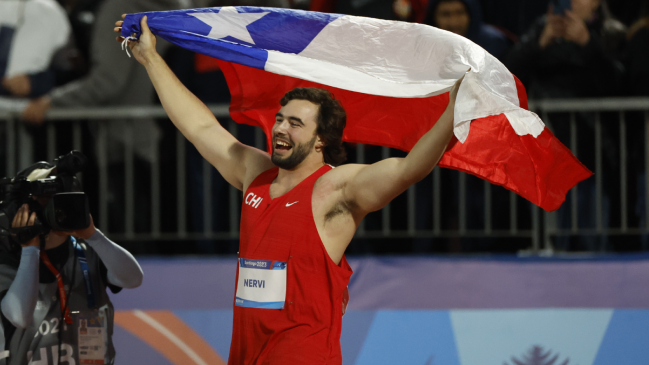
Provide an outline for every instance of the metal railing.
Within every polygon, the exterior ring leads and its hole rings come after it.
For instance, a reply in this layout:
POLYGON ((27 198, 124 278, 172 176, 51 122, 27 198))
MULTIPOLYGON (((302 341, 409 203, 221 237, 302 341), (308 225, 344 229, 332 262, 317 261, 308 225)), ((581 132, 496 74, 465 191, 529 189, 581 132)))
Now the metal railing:
MULTIPOLYGON (((640 235, 649 235, 649 225, 647 221, 649 214, 649 204, 645 201, 649 193, 649 181, 646 177, 646 173, 649 169, 649 98, 642 97, 616 98, 561 100, 543 100, 530 103, 530 108, 539 114, 550 129, 556 129, 550 113, 562 113, 569 115, 569 142, 563 141, 580 159, 583 154, 578 148, 578 141, 580 129, 591 128, 594 135, 594 166, 589 166, 594 173, 594 195, 595 204, 594 227, 583 228, 579 226, 580 215, 586 213, 578 206, 580 184, 572 189, 567 197, 570 212, 569 227, 559 227, 559 211, 549 213, 544 211, 543 249, 552 252, 552 238, 566 236, 598 236, 602 237, 640 235), (629 225, 630 211, 633 201, 629 200, 629 188, 634 185, 629 179, 629 151, 631 147, 638 147, 643 153, 641 175, 645 176, 643 187, 636 186, 636 202, 643 195, 644 212, 636 212, 640 216, 635 226, 629 225), (611 141, 616 139, 617 155, 617 170, 613 163, 605 167, 603 154, 607 148, 603 145, 605 139, 611 141), (614 184, 619 191, 608 191, 609 195, 620 196, 616 201, 611 201, 608 208, 603 207, 607 195, 604 191, 604 179, 608 177, 611 182, 616 176, 619 180, 614 184), (629 146, 628 141, 630 133, 638 131, 642 134, 639 139, 642 146, 629 146), (580 113, 588 113, 587 119, 591 121, 591 125, 585 126, 577 120, 580 113), (619 217, 605 216, 619 210, 619 217), (612 226, 611 221, 619 219, 619 226, 612 226), (609 135, 604 132, 604 127, 608 127, 609 135), (630 115, 634 117, 632 121, 627 120, 630 115), (628 130, 631 122, 634 128, 628 130), (609 118, 602 119, 607 113, 609 118)), ((605 252, 607 244, 605 239, 601 239, 596 250, 605 252)), ((649 249, 646 238, 642 246, 643 251, 649 249)), ((564 205, 563 210, 569 210, 564 205)))
MULTIPOLYGON (((553 113, 566 113, 569 117, 569 138, 563 141, 579 158, 578 143, 578 134, 583 127, 580 123, 579 113, 591 113, 595 150, 595 227, 585 228, 580 226, 579 185, 567 195, 569 215, 569 227, 561 227, 566 221, 565 214, 544 212, 511 192, 504 199, 501 191, 499 199, 494 199, 494 189, 501 189, 483 181, 481 192, 467 190, 468 174, 457 173, 457 190, 451 198, 443 187, 444 181, 449 179, 448 171, 433 170, 432 177, 410 188, 396 200, 375 215, 370 228, 363 220, 357 231, 356 238, 391 238, 484 237, 499 238, 516 237, 530 240, 530 251, 551 253, 557 237, 584 235, 649 235, 649 226, 643 222, 634 226, 629 223, 628 163, 627 118, 628 113, 643 112, 644 172, 649 170, 649 98, 606 98, 608 99, 546 100, 530 102, 530 107, 553 129, 553 113), (619 123, 619 171, 605 171, 602 153, 602 123, 619 123), (606 174, 619 174, 619 209, 621 214, 619 227, 611 227, 605 218, 603 178, 606 174), (477 228, 471 223, 469 205, 477 196, 481 200, 482 228, 477 228), (494 226, 494 208, 509 215, 508 226, 494 226), (618 120, 602 120, 601 114, 617 112, 618 120), (420 206, 429 204, 430 213, 420 213, 420 206), (394 224, 395 218, 405 217, 405 224, 394 224), (418 197, 418 191, 431 200, 427 202, 418 197), (455 212, 449 226, 448 210, 455 212), (423 214, 427 220, 421 224, 423 214)), ((136 215, 134 181, 134 150, 128 147, 124 150, 124 231, 114 231, 109 221, 109 197, 107 151, 107 124, 116 119, 140 120, 144 118, 167 118, 166 114, 161 107, 98 108, 51 109, 46 116, 47 152, 49 160, 71 149, 82 150, 82 126, 90 121, 96 123, 96 164, 98 168, 98 226, 117 240, 233 240, 239 237, 239 218, 242 193, 230 185, 227 201, 220 201, 218 207, 213 205, 213 167, 203 159, 202 164, 202 230, 191 229, 187 209, 190 189, 187 185, 187 155, 185 137, 176 130, 175 146, 161 146, 166 150, 175 147, 175 225, 172 229, 162 226, 162 214, 172 214, 161 210, 161 173, 160 158, 150 165, 150 230, 136 232, 133 222, 136 215), (72 123, 72 144, 68 146, 56 146, 58 129, 64 123, 72 123), (227 229, 213 230, 213 218, 217 209, 227 213, 230 219, 227 229)), ((16 111, 0 111, 0 139, 4 133, 5 142, 0 151, 4 151, 4 174, 11 177, 19 170, 34 162, 30 152, 29 137, 16 111)), ((239 125, 229 119, 228 105, 211 105, 210 109, 236 137, 239 125)), ((358 144, 350 149, 351 162, 364 163, 373 161, 366 156, 369 147, 358 144)), ((253 145, 263 150, 266 138, 260 128, 255 128, 253 145)), ((380 158, 387 158, 397 152, 385 147, 380 147, 380 158)), ((644 179, 645 195, 649 190, 649 179, 644 179)), ((649 204, 645 204, 644 221, 649 215, 649 204)), ((127 128, 126 135, 133 132, 127 128)))

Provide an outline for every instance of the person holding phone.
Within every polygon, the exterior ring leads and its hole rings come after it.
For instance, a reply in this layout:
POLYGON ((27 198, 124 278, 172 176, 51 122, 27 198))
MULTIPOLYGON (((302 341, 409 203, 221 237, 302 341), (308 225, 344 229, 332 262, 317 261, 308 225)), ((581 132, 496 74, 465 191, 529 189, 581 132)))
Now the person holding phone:
POLYGON ((625 38, 625 28, 623 24, 612 18, 605 0, 551 0, 546 15, 538 19, 528 32, 524 34, 519 42, 504 59, 505 65, 525 84, 530 98, 587 97, 613 96, 618 94, 623 75, 623 67, 620 61, 625 38))
MULTIPOLYGON (((538 19, 528 32, 522 36, 520 41, 504 59, 504 63, 525 85, 530 99, 556 98, 604 97, 620 95, 624 78, 624 70, 621 60, 622 52, 625 45, 625 27, 610 15, 605 0, 551 0, 546 15, 538 19)), ((595 114, 576 113, 579 132, 577 136, 581 161, 592 170, 595 166, 594 141, 595 114)), ((581 184, 578 193, 579 227, 593 227, 596 221, 594 201, 596 190, 594 179, 590 179, 581 184)), ((556 248, 561 251, 592 250, 607 246, 606 237, 584 236, 572 241, 565 237, 558 238, 556 248)), ((603 165, 613 169, 619 159, 615 154, 615 142, 611 136, 615 135, 612 130, 618 127, 613 123, 602 123, 603 149, 603 165)), ((552 113, 549 119, 555 134, 563 143, 568 144, 570 140, 570 114, 552 113)), ((604 176, 602 225, 608 227, 610 219, 610 198, 607 192, 614 190, 617 183, 614 176, 604 176)), ((558 212, 559 227, 564 228, 570 227, 570 202, 561 207, 558 212)))

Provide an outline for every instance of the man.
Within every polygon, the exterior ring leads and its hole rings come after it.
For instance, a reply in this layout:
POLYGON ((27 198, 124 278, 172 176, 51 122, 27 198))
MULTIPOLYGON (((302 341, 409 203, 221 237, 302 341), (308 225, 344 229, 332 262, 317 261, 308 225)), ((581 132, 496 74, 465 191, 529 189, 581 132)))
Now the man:
MULTIPOLYGON (((346 288, 352 272, 344 257, 344 252, 351 240, 359 223, 368 213, 382 208, 403 191, 429 173, 441 157, 452 136, 454 108, 459 82, 451 89, 448 107, 432 129, 416 144, 406 158, 390 158, 371 165, 349 164, 335 168, 330 165, 343 162, 342 134, 346 121, 345 111, 329 92, 321 89, 295 89, 284 95, 272 132, 272 155, 240 143, 221 126, 210 111, 180 83, 155 50, 156 38, 149 30, 145 16, 141 22, 142 33, 138 41, 128 43, 135 57, 146 69, 165 109, 173 122, 209 162, 213 164, 229 183, 244 192, 233 333, 229 364, 341 364, 340 335, 346 288)), ((118 33, 123 21, 118 21, 114 30, 118 33)))
MULTIPOLYGON (((103 364, 113 364, 115 356, 112 340, 114 310, 106 289, 110 288, 114 294, 125 288, 135 288, 141 284, 143 276, 140 266, 131 254, 107 238, 96 228, 90 217, 90 224, 87 228, 69 232, 53 231, 41 237, 37 236, 27 242, 23 242, 17 251, 2 247, 0 254, 0 304, 2 323, 0 330, 0 365, 103 364)), ((13 228, 34 226, 37 220, 36 214, 25 204, 18 209, 11 223, 13 228)), ((46 178, 53 169, 37 168, 30 172, 23 169, 29 181, 46 178)), ((46 205, 50 198, 46 196, 41 196, 36 199, 41 205, 46 205)))
POLYGON ((488 52, 500 60, 504 56, 510 46, 510 42, 503 32, 490 25, 483 23, 480 3, 476 0, 430 0, 424 23, 430 25, 449 31, 462 36, 474 42, 482 47, 488 52))

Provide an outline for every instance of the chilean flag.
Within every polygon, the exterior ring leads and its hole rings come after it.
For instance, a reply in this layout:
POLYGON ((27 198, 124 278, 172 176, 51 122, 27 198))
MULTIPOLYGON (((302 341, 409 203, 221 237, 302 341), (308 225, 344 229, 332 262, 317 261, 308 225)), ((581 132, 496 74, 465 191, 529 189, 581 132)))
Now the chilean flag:
POLYGON ((426 25, 343 15, 274 8, 250 7, 222 7, 132 14, 125 18, 121 32, 124 38, 140 34, 140 21, 144 14, 153 33, 177 45, 218 59, 232 93, 230 115, 238 122, 262 127, 269 140, 281 97, 295 87, 319 87, 331 90, 347 111, 348 121, 343 137, 345 141, 381 145, 408 151, 431 128, 447 106, 449 90, 458 79, 464 76, 455 105, 454 138, 438 165, 472 174, 513 191, 548 211, 557 210, 572 187, 592 174, 545 126, 537 115, 527 110, 527 99, 523 85, 494 57, 464 37, 426 25))

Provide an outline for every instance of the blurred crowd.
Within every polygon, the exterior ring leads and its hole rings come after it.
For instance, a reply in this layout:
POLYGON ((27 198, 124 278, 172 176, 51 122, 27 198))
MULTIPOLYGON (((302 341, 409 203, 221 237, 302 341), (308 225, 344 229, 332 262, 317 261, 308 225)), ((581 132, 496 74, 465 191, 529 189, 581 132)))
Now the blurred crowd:
MULTIPOLYGON (((153 89, 144 69, 120 51, 113 32, 113 24, 123 13, 217 6, 260 6, 294 8, 428 24, 468 38, 502 61, 525 85, 530 99, 624 96, 649 96, 649 0, 628 0, 608 3, 603 0, 400 0, 0 0, 0 97, 29 99, 22 118, 34 142, 33 160, 46 160, 44 122, 44 114, 52 107, 151 105, 157 102, 153 89)), ((113 121, 106 132, 108 157, 103 163, 109 168, 111 226, 113 231, 123 231, 124 191, 124 150, 131 150, 135 156, 135 179, 136 215, 135 230, 146 231, 149 223, 150 172, 152 163, 171 163, 176 156, 159 147, 176 132, 168 122, 151 119, 134 122, 122 119, 113 121)), ((226 82, 214 59, 159 41, 160 52, 184 84, 206 103, 228 103, 230 96, 226 82)), ((202 231, 204 220, 194 214, 206 203, 201 195, 204 169, 201 158, 192 146, 187 146, 188 187, 193 195, 189 200, 190 230, 202 231)), ((227 200, 227 184, 212 170, 213 204, 227 200)), ((90 122, 84 130, 84 147, 90 152, 96 147, 98 127, 90 122)), ((216 231, 227 230, 228 211, 217 209, 213 217, 216 231)), ((253 129, 239 125, 238 137, 245 143, 254 144, 253 129)), ((559 125, 567 117, 558 115, 552 123, 559 138, 568 138, 559 125)), ((208 242, 198 243, 199 250, 205 252, 224 252, 208 242)), ((481 215, 480 205, 469 210, 481 215)), ((423 243, 421 250, 430 250, 430 244, 423 243)), ((234 242, 225 252, 237 250, 234 242)), ((480 223, 483 218, 477 215, 472 221, 480 223)), ((588 124, 590 116, 579 115, 588 124)), ((590 168, 595 162, 584 161, 590 168)), ((475 190, 483 189, 474 182, 475 190)), ((593 200, 584 194, 584 201, 593 200)))
MULTIPOLYGON (((28 121, 41 122, 43 111, 52 106, 130 104, 150 103, 153 98, 135 70, 129 69, 130 61, 114 50, 111 26, 122 13, 168 10, 192 7, 242 5, 278 7, 287 7, 428 24, 463 36, 478 44, 503 62, 526 86, 531 97, 579 97, 647 94, 647 72, 643 62, 647 46, 649 7, 647 0, 628 0, 607 4, 606 0, 469 0, 136 0, 1 0, 0 5, 0 95, 35 98, 24 116, 28 121)), ((179 65, 197 73, 216 71, 217 66, 210 67, 209 62, 196 55, 192 61, 179 65)), ((227 99, 227 89, 209 91, 216 98, 227 99)))

